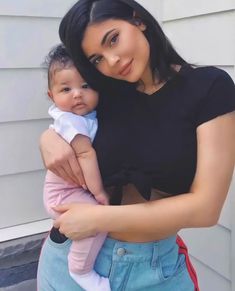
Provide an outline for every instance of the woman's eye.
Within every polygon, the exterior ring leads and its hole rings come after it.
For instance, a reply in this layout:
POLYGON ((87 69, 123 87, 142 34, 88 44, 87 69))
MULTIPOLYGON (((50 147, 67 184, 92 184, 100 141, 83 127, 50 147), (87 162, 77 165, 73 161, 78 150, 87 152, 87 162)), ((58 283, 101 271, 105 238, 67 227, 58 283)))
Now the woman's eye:
POLYGON ((69 92, 71 89, 68 87, 66 87, 61 90, 64 92, 69 92))
POLYGON ((82 88, 85 89, 91 88, 90 87, 87 83, 83 83, 85 84, 82 84, 82 88))
POLYGON ((97 57, 91 60, 91 62, 94 66, 98 66, 100 63, 102 59, 102 57, 100 56, 98 57, 97 57))
POLYGON ((110 42, 110 46, 112 46, 117 42, 119 34, 115 34, 111 39, 110 42))

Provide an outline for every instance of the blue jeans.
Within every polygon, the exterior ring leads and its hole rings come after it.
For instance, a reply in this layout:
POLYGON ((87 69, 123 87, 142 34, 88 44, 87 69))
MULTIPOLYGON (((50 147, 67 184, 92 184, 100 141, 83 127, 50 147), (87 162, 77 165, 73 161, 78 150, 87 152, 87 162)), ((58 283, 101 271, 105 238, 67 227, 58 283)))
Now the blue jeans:
MULTIPOLYGON (((95 269, 101 276, 109 277, 112 291, 193 291, 197 290, 191 277, 193 273, 188 271, 186 261, 187 254, 179 252, 179 246, 176 241, 176 235, 167 239, 153 242, 141 243, 131 243, 114 240, 108 237, 105 242, 96 260, 95 269)), ((70 276, 68 270, 68 262, 67 258, 71 242, 72 241, 68 240, 61 244, 54 243, 48 236, 43 246, 40 257, 38 269, 38 291, 79 291, 83 290, 75 282, 70 276)))

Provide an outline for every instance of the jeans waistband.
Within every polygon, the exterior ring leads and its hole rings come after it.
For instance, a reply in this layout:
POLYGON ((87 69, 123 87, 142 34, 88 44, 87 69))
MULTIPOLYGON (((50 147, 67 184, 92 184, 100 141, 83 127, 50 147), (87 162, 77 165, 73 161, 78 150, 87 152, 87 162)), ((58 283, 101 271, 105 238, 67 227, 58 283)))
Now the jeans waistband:
POLYGON ((172 236, 166 239, 156 241, 143 243, 135 243, 120 241, 107 237, 102 248, 102 252, 109 256, 112 255, 114 260, 135 261, 141 261, 152 260, 153 265, 159 256, 162 256, 167 253, 174 248, 176 248, 176 252, 178 252, 178 246, 176 243, 176 236, 172 236))

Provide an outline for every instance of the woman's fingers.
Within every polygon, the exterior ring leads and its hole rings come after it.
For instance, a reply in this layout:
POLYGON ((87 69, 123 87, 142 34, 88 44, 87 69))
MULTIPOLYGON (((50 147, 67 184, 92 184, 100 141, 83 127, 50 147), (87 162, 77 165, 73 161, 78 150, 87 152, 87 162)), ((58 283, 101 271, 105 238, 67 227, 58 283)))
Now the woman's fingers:
POLYGON ((66 181, 72 184, 78 184, 78 182, 72 177, 71 176, 68 169, 68 166, 64 165, 63 165, 59 167, 57 167, 57 172, 59 173, 59 177, 60 177, 66 181))
POLYGON ((76 157, 74 156, 75 157, 70 157, 68 161, 70 168, 72 172, 79 184, 81 186, 85 189, 87 189, 86 186, 85 180, 83 174, 83 173, 76 157))
POLYGON ((54 168, 52 168, 49 170, 59 177, 61 177, 59 172, 54 168))
POLYGON ((81 186, 85 189, 87 189, 84 177, 80 166, 75 153, 72 147, 66 142, 60 136, 50 129, 44 132, 41 137, 40 142, 40 147, 45 167, 63 179, 71 183, 81 186))
POLYGON ((74 151, 70 145, 51 129, 49 129, 43 133, 40 139, 40 148, 43 160, 45 167, 68 182, 73 183, 79 185, 85 184, 84 181, 83 175, 78 162, 74 151))
POLYGON ((56 211, 62 213, 70 209, 71 208, 70 204, 60 204, 62 205, 52 206, 52 208, 56 211))
POLYGON ((77 159, 74 152, 73 151, 65 157, 68 157, 63 161, 60 162, 60 166, 58 165, 56 169, 60 173, 60 177, 61 177, 67 181, 70 182, 74 183, 79 186, 82 186, 84 189, 85 183, 85 182, 83 174, 81 168, 77 159))
POLYGON ((70 158, 70 159, 62 163, 59 164, 61 165, 57 165, 54 167, 50 167, 50 170, 55 174, 63 179, 68 182, 80 186, 85 184, 83 174, 81 169, 76 159, 70 158))
MULTIPOLYGON (((70 204, 64 204, 62 205, 58 205, 54 207, 53 205, 52 209, 55 211, 60 213, 61 214, 65 212, 70 209, 71 205, 70 207, 70 204)), ((56 228, 60 229, 61 220, 59 215, 59 217, 53 222, 53 226, 56 228)))
POLYGON ((60 222, 57 220, 59 219, 55 220, 53 223, 53 226, 59 230, 60 226, 60 222))
POLYGON ((54 227, 56 228, 67 237, 73 240, 79 240, 91 236, 95 235, 97 232, 97 225, 96 227, 97 220, 96 215, 96 211, 94 211, 99 205, 88 204, 84 203, 82 205, 78 203, 71 203, 69 204, 65 204, 54 207, 52 206, 53 209, 58 215, 57 219, 54 222, 54 227))

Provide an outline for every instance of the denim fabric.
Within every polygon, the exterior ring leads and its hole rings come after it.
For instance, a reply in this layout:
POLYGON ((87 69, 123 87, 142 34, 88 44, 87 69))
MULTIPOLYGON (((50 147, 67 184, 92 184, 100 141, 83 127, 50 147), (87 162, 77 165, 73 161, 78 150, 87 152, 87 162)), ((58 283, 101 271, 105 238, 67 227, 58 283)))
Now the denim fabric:
MULTIPOLYGON (((101 276, 109 277, 112 291, 194 291, 194 285, 189 275, 185 261, 185 256, 179 253, 179 248, 176 242, 176 237, 174 236, 167 239, 153 242, 143 243, 131 243, 119 241, 109 238, 107 238, 96 260, 95 269, 101 276)), ((72 241, 68 240, 62 244, 56 244, 48 237, 43 246, 39 262, 38 271, 38 291, 78 291, 82 290, 69 275, 67 258, 71 242, 72 241)))

